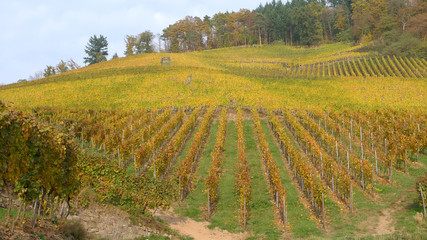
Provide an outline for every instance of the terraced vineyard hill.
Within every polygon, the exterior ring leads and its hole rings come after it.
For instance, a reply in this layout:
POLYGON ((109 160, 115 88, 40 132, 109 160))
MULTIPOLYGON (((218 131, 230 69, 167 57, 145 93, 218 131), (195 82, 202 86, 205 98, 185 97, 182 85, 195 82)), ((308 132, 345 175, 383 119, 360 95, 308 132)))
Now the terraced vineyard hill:
POLYGON ((131 57, 115 59, 44 79, 0 87, 0 100, 14 102, 22 108, 30 108, 38 106, 57 106, 82 109, 119 109, 156 108, 168 106, 183 106, 240 104, 247 106, 261 105, 273 108, 318 106, 325 107, 375 108, 387 106, 394 109, 401 108, 426 108, 427 98, 425 92, 427 88, 425 79, 427 64, 424 59, 372 56, 355 51, 359 48, 341 44, 331 44, 313 48, 298 48, 276 45, 220 49, 198 52, 176 54, 160 53, 136 55, 131 57), (161 56, 172 57, 172 66, 161 66, 161 56))
MULTIPOLYGON (((389 234, 407 238, 426 236, 426 223, 422 219, 422 209, 415 183, 427 170, 427 101, 426 60, 422 59, 371 55, 356 51, 360 48, 341 44, 333 44, 312 48, 297 48, 277 45, 234 48, 177 54, 146 54, 112 60, 36 81, 9 85, 0 88, 0 100, 26 111, 34 111, 38 118, 57 127, 68 125, 81 149, 95 151, 111 161, 114 166, 133 177, 147 176, 169 182, 176 202, 175 211, 178 215, 209 221, 211 226, 233 232, 244 232, 248 237, 269 239, 290 238, 329 238, 389 234), (162 56, 172 57, 172 66, 162 66, 160 62, 162 56)), ((154 207, 161 207, 164 203, 160 202, 154 207)))

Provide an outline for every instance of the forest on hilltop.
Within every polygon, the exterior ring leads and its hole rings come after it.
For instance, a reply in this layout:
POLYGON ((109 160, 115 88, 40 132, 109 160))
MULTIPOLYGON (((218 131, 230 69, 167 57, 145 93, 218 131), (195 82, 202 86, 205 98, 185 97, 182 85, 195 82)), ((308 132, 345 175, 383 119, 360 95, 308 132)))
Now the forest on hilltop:
POLYGON ((333 41, 368 42, 377 39, 376 45, 386 54, 410 54, 425 57, 426 53, 426 46, 425 41, 427 34, 427 3, 422 0, 325 0, 317 1, 293 0, 285 3, 275 0, 260 6, 254 10, 242 9, 236 12, 217 13, 212 16, 197 17, 187 16, 164 29, 161 38, 164 42, 164 50, 172 52, 183 52, 253 44, 269 44, 280 41, 290 45, 317 45, 324 42, 333 41))

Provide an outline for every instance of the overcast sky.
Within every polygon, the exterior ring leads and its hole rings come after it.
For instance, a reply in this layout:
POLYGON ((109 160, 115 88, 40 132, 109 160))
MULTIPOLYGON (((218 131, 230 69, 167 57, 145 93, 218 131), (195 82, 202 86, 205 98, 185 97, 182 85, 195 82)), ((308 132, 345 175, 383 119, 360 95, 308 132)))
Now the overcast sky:
POLYGON ((109 54, 108 60, 115 53, 122 57, 125 49, 124 36, 128 34, 136 35, 146 30, 151 30, 154 34, 159 33, 170 24, 189 15, 201 17, 207 15, 211 16, 217 12, 236 11, 242 8, 253 10, 267 0, 155 0, 151 1, 145 0, 77 0, 68 1, 58 0, 0 0, 0 84, 7 84, 15 82, 20 79, 26 79, 38 71, 42 70, 48 65, 56 65, 61 59, 65 60, 72 59, 83 66, 84 48, 91 36, 101 34, 107 37, 109 54))

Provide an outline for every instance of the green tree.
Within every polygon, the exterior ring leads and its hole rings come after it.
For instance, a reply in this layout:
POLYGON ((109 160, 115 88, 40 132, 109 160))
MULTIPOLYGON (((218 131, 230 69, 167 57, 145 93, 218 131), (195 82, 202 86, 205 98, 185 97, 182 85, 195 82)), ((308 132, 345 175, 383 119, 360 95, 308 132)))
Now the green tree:
POLYGON ((43 72, 44 77, 48 77, 56 74, 56 72, 55 67, 49 65, 48 64, 44 70, 44 74, 43 72))
POLYGON ((80 68, 80 67, 73 59, 69 59, 71 60, 67 61, 67 66, 68 66, 70 70, 74 70, 80 68))
POLYGON ((144 31, 144 32, 138 35, 136 43, 136 54, 146 53, 150 53, 154 52, 153 42, 154 36, 154 34, 150 31, 144 31))
POLYGON ((106 38, 102 35, 101 34, 98 38, 95 34, 94 36, 90 37, 88 44, 86 46, 85 51, 88 56, 84 58, 84 63, 91 65, 92 64, 104 61, 106 61, 106 57, 108 54, 108 42, 106 38))
POLYGON ((56 67, 57 72, 59 73, 63 73, 69 70, 69 68, 67 64, 67 63, 62 60, 61 60, 56 67))
POLYGON ((126 47, 126 51, 124 52, 125 56, 129 56, 134 55, 137 40, 136 36, 130 35, 126 35, 125 40, 126 47))

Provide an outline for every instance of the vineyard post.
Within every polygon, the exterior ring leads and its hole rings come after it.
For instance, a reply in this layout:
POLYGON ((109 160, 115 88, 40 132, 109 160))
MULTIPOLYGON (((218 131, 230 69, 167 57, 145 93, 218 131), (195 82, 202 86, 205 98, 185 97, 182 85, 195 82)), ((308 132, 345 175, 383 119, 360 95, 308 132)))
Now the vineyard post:
POLYGON ((347 169, 350 170, 350 164, 349 157, 349 153, 347 150, 347 169))
POLYGON ((283 196, 283 211, 284 223, 285 233, 287 229, 287 215, 286 210, 285 193, 283 196))
MULTIPOLYGON (((38 198, 35 201, 33 211, 32 225, 33 229, 35 226, 37 214, 38 198)), ((21 206, 22 208, 22 204, 21 202, 21 206)), ((18 216, 16 217, 19 217, 19 213, 18 216)))
POLYGON ((378 165, 377 156, 377 152, 375 149, 375 162, 376 174, 378 174, 378 165))
POLYGON ((360 140, 363 141, 362 130, 362 126, 360 126, 360 140))
POLYGON ((351 152, 352 150, 351 138, 351 134, 349 131, 349 148, 351 152))
POLYGON ((91 137, 91 147, 94 148, 94 144, 93 137, 91 137))
POLYGON ((334 177, 332 173, 332 191, 335 192, 334 181, 334 177))
POLYGON ((337 140, 335 146, 336 144, 336 156, 337 158, 336 157, 338 163, 339 161, 339 154, 338 149, 337 140))
POLYGON ((361 155, 362 159, 364 159, 364 155, 363 146, 363 142, 361 142, 361 155))
POLYGON ((156 168, 156 164, 155 160, 153 164, 154 170, 154 177, 156 180, 157 177, 156 168))
POLYGON ((322 191, 322 220, 323 228, 325 228, 325 211, 324 198, 324 194, 322 191))
POLYGON ((278 191, 276 191, 276 207, 279 207, 279 198, 278 191))
POLYGON ((426 212, 425 201, 424 196, 422 188, 421 183, 419 183, 420 192, 422 200, 423 208, 424 215, 423 215, 425 219, 427 216, 426 212))

